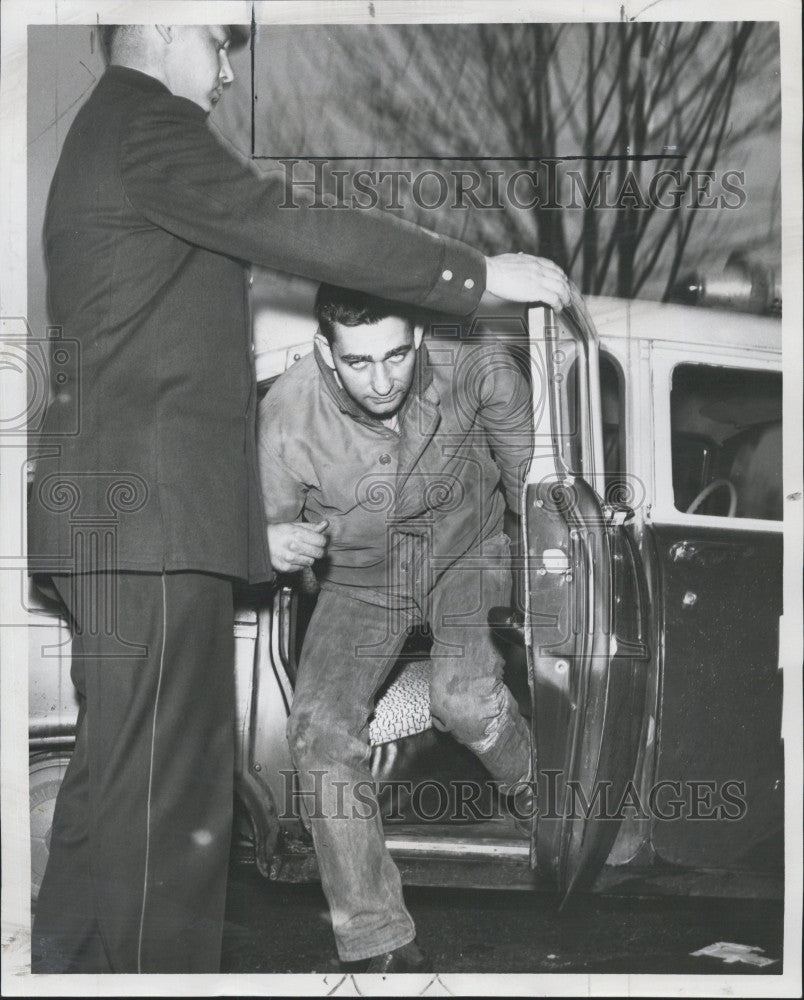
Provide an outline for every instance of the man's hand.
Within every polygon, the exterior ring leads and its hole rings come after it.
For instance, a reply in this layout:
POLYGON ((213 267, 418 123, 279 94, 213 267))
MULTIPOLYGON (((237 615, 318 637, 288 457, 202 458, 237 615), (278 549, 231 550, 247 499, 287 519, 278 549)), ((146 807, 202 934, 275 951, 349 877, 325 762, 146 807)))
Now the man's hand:
POLYGON ((558 266, 549 260, 522 253, 508 253, 486 258, 486 289, 500 298, 517 302, 541 302, 559 311, 570 302, 571 294, 568 278, 558 266))
POLYGON ((327 520, 313 524, 302 522, 292 522, 269 525, 267 531, 271 561, 274 569, 279 572, 293 572, 311 566, 315 560, 320 559, 325 553, 328 539, 324 533, 329 525, 327 520))

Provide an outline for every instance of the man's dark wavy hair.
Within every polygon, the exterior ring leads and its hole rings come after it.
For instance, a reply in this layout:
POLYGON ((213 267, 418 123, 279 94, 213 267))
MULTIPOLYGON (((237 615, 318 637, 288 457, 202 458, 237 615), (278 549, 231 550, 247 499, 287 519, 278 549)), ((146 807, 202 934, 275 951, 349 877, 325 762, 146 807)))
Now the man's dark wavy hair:
POLYGON ((412 329, 415 322, 415 314, 411 307, 396 301, 385 299, 363 292, 323 283, 318 288, 315 304, 315 312, 321 332, 331 345, 334 340, 335 334, 334 323, 349 327, 373 325, 390 316, 397 316, 406 320, 412 329))

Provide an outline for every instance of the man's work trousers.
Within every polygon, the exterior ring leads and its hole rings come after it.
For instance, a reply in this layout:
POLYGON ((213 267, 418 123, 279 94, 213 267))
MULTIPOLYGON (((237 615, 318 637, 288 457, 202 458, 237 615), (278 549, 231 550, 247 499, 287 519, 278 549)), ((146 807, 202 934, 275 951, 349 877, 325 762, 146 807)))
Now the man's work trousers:
POLYGON ((427 595, 426 607, 399 613, 355 599, 342 588, 322 590, 305 638, 288 727, 289 742, 303 804, 309 818, 324 891, 328 900, 340 959, 353 962, 398 948, 415 937, 414 925, 403 901, 400 875, 387 850, 369 765, 368 724, 376 693, 396 661, 409 625, 425 619, 432 629, 430 697, 434 725, 449 732, 477 755, 495 780, 511 785, 530 777, 529 728, 502 679, 503 659, 489 631, 488 609, 510 603, 509 539, 502 533, 484 543, 482 556, 476 551, 452 565, 427 595))
POLYGON ((76 746, 56 803, 48 864, 35 911, 32 942, 32 972, 198 973, 219 971, 233 796, 233 607, 231 582, 211 575, 192 573, 152 574, 122 573, 53 578, 73 621, 72 676, 80 698, 76 746))

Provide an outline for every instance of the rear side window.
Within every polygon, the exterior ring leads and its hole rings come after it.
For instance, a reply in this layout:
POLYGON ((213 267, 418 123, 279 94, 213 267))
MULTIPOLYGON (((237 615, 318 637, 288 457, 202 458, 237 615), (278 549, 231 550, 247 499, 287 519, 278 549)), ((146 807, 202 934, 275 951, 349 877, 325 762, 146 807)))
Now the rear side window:
POLYGON ((671 419, 674 504, 677 509, 691 514, 774 520, 782 519, 782 389, 780 373, 689 364, 676 366, 673 375, 671 398, 671 419))

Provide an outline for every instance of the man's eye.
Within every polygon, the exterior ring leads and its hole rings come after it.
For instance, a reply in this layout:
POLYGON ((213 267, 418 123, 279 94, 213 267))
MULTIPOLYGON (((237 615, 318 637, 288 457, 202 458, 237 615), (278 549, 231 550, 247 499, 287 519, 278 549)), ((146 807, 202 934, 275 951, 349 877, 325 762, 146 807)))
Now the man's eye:
POLYGON ((349 367, 354 371, 361 371, 365 369, 367 364, 365 361, 356 361, 352 362, 349 362, 349 367))

